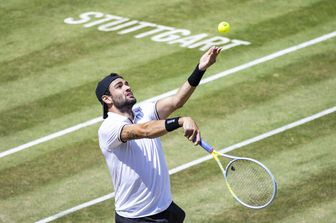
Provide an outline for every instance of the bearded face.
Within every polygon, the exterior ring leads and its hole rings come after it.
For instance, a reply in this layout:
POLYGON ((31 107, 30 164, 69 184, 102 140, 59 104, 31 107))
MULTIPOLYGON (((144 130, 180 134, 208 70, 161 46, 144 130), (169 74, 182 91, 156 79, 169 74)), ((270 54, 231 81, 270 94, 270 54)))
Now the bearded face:
POLYGON ((112 103, 118 110, 131 109, 136 102, 136 98, 135 98, 131 89, 128 83, 128 82, 121 78, 118 78, 111 83, 109 89, 111 95, 112 101, 112 103))
POLYGON ((120 110, 127 109, 131 109, 136 102, 136 98, 134 97, 132 93, 130 94, 132 95, 128 94, 126 96, 122 95, 113 95, 112 93, 112 99, 114 106, 120 110))

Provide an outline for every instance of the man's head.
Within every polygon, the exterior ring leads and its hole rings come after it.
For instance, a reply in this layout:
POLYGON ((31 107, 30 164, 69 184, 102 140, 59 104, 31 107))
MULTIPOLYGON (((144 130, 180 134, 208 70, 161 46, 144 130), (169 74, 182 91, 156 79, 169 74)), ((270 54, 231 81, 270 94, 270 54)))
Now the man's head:
POLYGON ((111 74, 102 79, 98 84, 96 90, 96 96, 99 101, 103 106, 103 119, 107 118, 107 113, 109 109, 113 106, 119 110, 131 109, 136 102, 136 98, 134 97, 130 87, 129 88, 128 82, 123 79, 123 77, 115 73, 111 73, 111 74))

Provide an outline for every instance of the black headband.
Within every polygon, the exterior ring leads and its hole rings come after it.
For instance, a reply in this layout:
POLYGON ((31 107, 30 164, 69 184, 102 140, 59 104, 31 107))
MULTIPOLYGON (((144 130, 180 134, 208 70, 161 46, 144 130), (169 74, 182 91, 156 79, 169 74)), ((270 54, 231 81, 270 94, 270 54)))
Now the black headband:
POLYGON ((96 96, 99 101, 103 106, 103 117, 104 119, 107 118, 108 107, 107 106, 103 101, 102 98, 102 96, 106 94, 106 92, 109 88, 109 86, 111 83, 113 81, 118 78, 123 78, 123 77, 115 73, 111 73, 111 74, 102 79, 97 85, 96 90, 96 96))

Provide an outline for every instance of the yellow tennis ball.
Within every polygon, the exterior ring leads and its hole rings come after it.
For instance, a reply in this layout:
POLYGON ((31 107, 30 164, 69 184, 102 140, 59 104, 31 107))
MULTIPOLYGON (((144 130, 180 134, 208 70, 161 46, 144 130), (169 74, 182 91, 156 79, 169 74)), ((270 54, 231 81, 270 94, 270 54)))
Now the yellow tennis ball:
POLYGON ((226 33, 230 31, 230 24, 226 22, 222 22, 218 24, 218 32, 222 33, 226 33))

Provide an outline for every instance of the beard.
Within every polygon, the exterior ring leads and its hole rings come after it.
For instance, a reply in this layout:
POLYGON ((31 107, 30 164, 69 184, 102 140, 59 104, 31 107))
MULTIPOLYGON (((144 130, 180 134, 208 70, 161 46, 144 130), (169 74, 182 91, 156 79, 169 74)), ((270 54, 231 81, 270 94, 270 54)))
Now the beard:
POLYGON ((116 108, 120 110, 125 110, 132 109, 132 108, 136 103, 136 98, 129 99, 113 98, 112 96, 113 103, 116 108))

